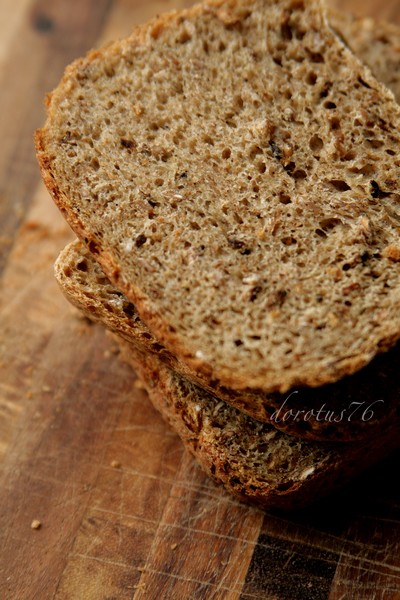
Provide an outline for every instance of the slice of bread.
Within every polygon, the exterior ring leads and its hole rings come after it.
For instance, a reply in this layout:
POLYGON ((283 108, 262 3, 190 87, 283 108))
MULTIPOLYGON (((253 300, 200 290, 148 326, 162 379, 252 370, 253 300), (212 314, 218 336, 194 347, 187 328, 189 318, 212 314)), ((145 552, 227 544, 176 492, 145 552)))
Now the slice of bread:
POLYGON ((330 10, 329 19, 331 26, 344 42, 371 70, 374 76, 392 91, 398 103, 400 102, 400 29, 398 25, 380 21, 370 18, 356 18, 348 13, 330 10))
POLYGON ((91 53, 68 68, 58 88, 48 97, 48 121, 36 136, 38 156, 45 182, 61 210, 113 282, 135 305, 141 318, 167 349, 209 380, 231 388, 286 392, 298 385, 317 386, 337 380, 362 368, 377 354, 390 348, 400 338, 400 244, 399 240, 400 110, 391 92, 379 83, 329 28, 319 0, 211 0, 188 10, 164 16, 136 29, 130 37, 91 53))
POLYGON ((227 490, 242 500, 268 508, 276 508, 288 510, 301 508, 329 494, 369 467, 388 455, 400 445, 400 429, 398 421, 393 423, 390 431, 367 442, 344 444, 310 442, 284 434, 270 425, 258 422, 207 393, 166 367, 154 354, 142 353, 135 347, 119 340, 124 347, 123 356, 135 369, 142 379, 152 402, 182 440, 185 446, 194 456, 202 468, 216 481, 223 484, 227 490))
POLYGON ((142 351, 156 355, 168 367, 204 388, 210 393, 261 421, 265 422, 291 434, 310 439, 346 441, 369 438, 380 434, 397 419, 400 391, 400 381, 398 377, 398 365, 400 361, 400 345, 383 355, 376 357, 372 362, 357 373, 346 377, 336 383, 316 388, 299 389, 285 395, 248 392, 239 392, 216 385, 212 387, 194 371, 173 355, 156 339, 139 317, 133 304, 111 284, 89 252, 80 242, 76 241, 67 246, 61 253, 55 264, 56 278, 68 300, 93 320, 101 323, 142 351))

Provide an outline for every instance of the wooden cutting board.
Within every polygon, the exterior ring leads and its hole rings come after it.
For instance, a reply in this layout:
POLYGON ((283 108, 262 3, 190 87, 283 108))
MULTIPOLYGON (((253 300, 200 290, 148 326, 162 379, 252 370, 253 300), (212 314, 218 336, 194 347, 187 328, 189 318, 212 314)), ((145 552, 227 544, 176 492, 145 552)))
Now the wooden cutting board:
MULTIPOLYGON (((112 341, 101 328, 90 324, 65 302, 54 281, 51 267, 59 251, 72 236, 39 180, 31 134, 44 118, 42 103, 43 95, 55 85, 66 64, 92 46, 128 33, 134 24, 178 5, 180 0, 1 0, 0 7, 0 498, 0 598, 6 600, 57 600, 165 599, 251 599, 308 600, 371 599, 398 600, 400 596, 400 512, 398 454, 355 482, 350 488, 309 511, 289 516, 264 513, 236 502, 204 476, 152 408, 130 369, 120 362, 112 341)), ((356 12, 400 22, 400 0, 340 2, 356 12)))

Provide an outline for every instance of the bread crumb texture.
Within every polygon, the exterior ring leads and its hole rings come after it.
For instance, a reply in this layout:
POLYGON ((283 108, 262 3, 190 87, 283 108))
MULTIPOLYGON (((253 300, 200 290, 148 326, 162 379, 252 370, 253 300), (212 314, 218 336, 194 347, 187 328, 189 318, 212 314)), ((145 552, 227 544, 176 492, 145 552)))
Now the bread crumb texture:
POLYGON ((212 2, 153 21, 135 31, 132 36, 73 64, 49 100, 47 124, 37 137, 39 158, 46 182, 76 232, 84 239, 113 282, 134 302, 139 314, 166 347, 225 385, 283 391, 300 384, 317 385, 336 380, 368 363, 376 353, 393 345, 400 335, 399 190, 400 111, 390 91, 379 84, 328 27, 318 0, 261 0, 237 2, 212 2))

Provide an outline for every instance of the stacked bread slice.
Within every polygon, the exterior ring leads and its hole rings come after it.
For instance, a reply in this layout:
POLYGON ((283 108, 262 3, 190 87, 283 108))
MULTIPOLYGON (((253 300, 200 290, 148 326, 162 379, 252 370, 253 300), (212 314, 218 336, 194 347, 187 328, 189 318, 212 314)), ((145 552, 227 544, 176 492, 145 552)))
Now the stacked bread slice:
POLYGON ((56 264, 56 276, 69 301, 118 335, 125 356, 145 382, 151 399, 209 474, 239 496, 269 507, 294 508, 316 500, 399 446, 399 383, 397 376, 400 330, 400 162, 400 111, 392 92, 373 76, 370 69, 398 94, 396 71, 385 71, 386 55, 395 64, 397 30, 333 14, 329 23, 318 0, 214 0, 181 12, 163 16, 135 30, 130 37, 92 53, 68 68, 58 88, 48 98, 48 121, 36 136, 38 159, 50 193, 80 239, 63 250, 56 264), (378 39, 373 51, 368 40, 378 39))

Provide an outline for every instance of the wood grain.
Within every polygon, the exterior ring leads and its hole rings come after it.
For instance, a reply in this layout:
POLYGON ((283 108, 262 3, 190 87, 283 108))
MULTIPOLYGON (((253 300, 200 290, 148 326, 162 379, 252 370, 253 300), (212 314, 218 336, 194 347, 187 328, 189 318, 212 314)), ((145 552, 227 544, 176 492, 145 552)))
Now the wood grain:
MULTIPOLYGON (((72 3, 68 0, 3 0, 0 6, 0 230, 0 598, 10 600, 200 599, 332 600, 349 599, 397 600, 400 596, 400 499, 397 487, 399 454, 359 479, 341 493, 310 510, 294 515, 267 514, 236 502, 206 478, 150 405, 133 372, 120 361, 111 340, 102 329, 81 318, 65 301, 55 283, 51 267, 59 251, 72 236, 40 182, 33 149, 32 134, 43 118, 42 97, 54 86, 67 62, 91 47, 130 33, 132 26, 162 11, 185 5, 185 0, 82 0, 72 3), (41 521, 38 530, 30 527, 34 520, 41 521)), ((339 7, 400 22, 399 0, 336 1, 339 7)))
POLYGON ((40 179, 33 149, 33 132, 42 122, 44 117, 43 104, 44 94, 52 89, 59 79, 66 64, 90 48, 98 37, 111 4, 111 0, 79 0, 79 10, 71 10, 70 4, 64 0, 35 0, 28 2, 19 0, 2 8, 2 26, 7 32, 5 36, 0 38, 0 55, 1 59, 0 82, 1 95, 0 128, 2 142, 0 146, 0 226, 4 233, 1 241, 0 274, 13 243, 13 235, 20 224, 32 198, 32 190, 40 179))

